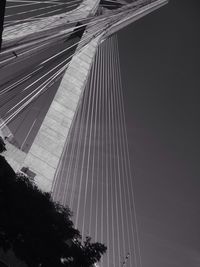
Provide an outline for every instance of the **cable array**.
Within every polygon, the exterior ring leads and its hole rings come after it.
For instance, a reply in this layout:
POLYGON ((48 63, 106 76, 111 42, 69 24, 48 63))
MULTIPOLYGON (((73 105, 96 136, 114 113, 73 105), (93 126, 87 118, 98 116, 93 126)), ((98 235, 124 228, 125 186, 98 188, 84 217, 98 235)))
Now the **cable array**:
MULTIPOLYGON (((94 27, 92 37, 96 35, 101 31, 103 27, 109 27, 108 20, 111 19, 115 19, 115 17, 118 17, 118 14, 113 14, 108 17, 106 16, 95 17, 88 22, 88 18, 85 19, 81 22, 85 22, 80 25, 72 26, 71 23, 68 23, 63 26, 57 32, 49 34, 48 36, 43 38, 39 38, 35 40, 26 41, 25 43, 19 43, 19 41, 25 40, 25 36, 20 40, 18 40, 14 45, 14 49, 12 45, 12 47, 7 49, 0 54, 5 57, 6 54, 7 58, 5 59, 0 59, 0 65, 5 63, 6 62, 14 62, 17 60, 16 55, 21 56, 26 54, 26 58, 27 57, 32 54, 32 50, 37 50, 41 48, 44 49, 44 46, 50 45, 56 42, 61 41, 66 38, 70 36, 73 32, 77 32, 82 29, 80 28, 86 27, 90 27, 90 26, 94 27), (99 32, 97 32, 95 28, 97 28, 99 32), (65 27, 66 29, 67 27, 67 33, 66 31, 65 27)), ((79 20, 75 21, 73 22, 79 22, 77 21, 79 20)))
POLYGON ((1 115, 5 122, 7 124, 14 119, 17 115, 42 94, 54 83, 61 77, 68 66, 71 58, 80 52, 84 47, 91 39, 94 35, 100 32, 98 25, 93 28, 94 32, 91 34, 87 34, 86 37, 79 40, 61 51, 55 54, 47 59, 42 61, 35 69, 31 68, 31 72, 16 80, 8 86, 2 88, 0 92, 1 97, 0 101, 1 105, 0 112, 1 110, 1 115), (76 52, 72 52, 72 53, 66 57, 66 53, 68 53, 72 48, 76 52), (75 49, 77 45, 79 45, 79 49, 75 49), (41 74, 43 70, 44 74, 42 76, 41 74), (16 88, 20 88, 17 91, 16 88), (26 83, 29 82, 28 86, 26 83))
POLYGON ((105 267, 113 266, 120 267, 124 264, 124 260, 128 254, 126 266, 131 267, 141 267, 141 258, 138 229, 133 190, 133 182, 131 172, 126 129, 122 89, 117 41, 116 37, 114 36, 102 43, 98 49, 85 90, 81 98, 77 112, 66 143, 54 183, 53 190, 53 198, 65 205, 69 205, 74 213, 74 217, 75 226, 82 231, 83 239, 88 235, 93 237, 95 241, 99 241, 105 243, 108 248, 107 254, 102 260, 100 264, 105 267))
POLYGON ((22 24, 22 26, 21 31, 23 28, 23 23, 26 22, 41 19, 46 17, 52 15, 56 14, 57 15, 66 13, 76 8, 80 5, 81 1, 82 0, 75 0, 66 2, 60 1, 32 1, 27 3, 27 2, 15 1, 13 2, 17 5, 7 5, 6 8, 6 12, 4 24, 5 27, 9 26, 13 26, 18 24, 22 24))
MULTIPOLYGON (((60 78, 67 67, 69 59, 73 57, 73 54, 72 54, 66 58, 65 53, 73 47, 74 49, 79 43, 79 48, 85 45, 93 38, 102 32, 102 27, 108 27, 107 22, 108 16, 103 16, 99 18, 98 17, 93 21, 87 22, 83 25, 74 27, 74 31, 79 31, 79 28, 87 26, 92 25, 93 29, 92 33, 86 35, 86 37, 81 39, 81 42, 78 42, 75 43, 50 57, 39 64, 40 67, 34 70, 33 67, 31 73, 27 74, 7 87, 2 89, 1 94, 2 95, 6 93, 8 94, 2 98, 3 102, 1 106, 1 114, 5 114, 2 116, 6 123, 8 123, 13 120, 16 116, 26 108, 36 99, 48 89, 55 82, 60 78), (63 57, 63 55, 64 59, 56 64, 49 64, 53 61, 63 57), (45 74, 37 78, 38 72, 42 73, 41 70, 45 70, 45 74), (28 85, 24 87, 23 84, 33 79, 33 81, 28 85), (20 87, 20 91, 16 91, 16 87, 20 87), (35 88, 33 87, 38 86, 35 88)), ((59 41, 58 40, 59 34, 54 35, 56 36, 47 37, 42 40, 42 45, 40 40, 38 46, 36 41, 31 42, 31 45, 27 47, 27 44, 21 46, 17 49, 23 49, 14 53, 14 58, 21 56, 16 62, 18 63, 24 60, 24 55, 27 60, 29 56, 32 57, 33 51, 38 52, 38 49, 41 53, 46 46, 55 45, 55 40, 59 41)), ((9 57, 9 53, 7 58, 3 59, 0 63, 3 64, 2 68, 9 65, 15 64, 15 59, 12 63, 13 57, 9 57)), ((61 34, 61 42, 66 37, 71 35, 71 31, 67 34, 61 34)), ((7 56, 8 51, 4 51, 2 54, 3 56, 7 56)), ((112 16, 113 18, 118 16, 118 14, 113 14, 112 16)), ((80 51, 76 51, 77 54, 80 51)))
MULTIPOLYGON (((22 32, 25 30, 27 33, 27 35, 23 36, 17 40, 18 41, 14 44, 16 45, 20 42, 28 39, 29 35, 27 29, 31 28, 30 29, 32 34, 34 33, 33 28, 36 34, 39 31, 50 30, 50 35, 52 34, 52 30, 54 30, 59 31, 58 27, 62 27, 63 26, 67 27, 68 24, 71 24, 71 22, 66 20, 67 18, 68 13, 64 12, 65 13, 62 12, 58 15, 53 15, 50 13, 52 15, 47 14, 46 18, 38 18, 34 16, 29 19, 33 20, 32 23, 22 23, 19 28, 14 27, 10 29, 9 29, 7 33, 5 32, 3 36, 5 37, 13 33, 22 32), (45 20, 44 26, 43 23, 43 19, 45 20), (61 19, 65 18, 65 20, 61 19), (46 20, 44 19, 48 19, 48 21, 46 20), (43 25, 42 27, 40 26, 43 25)), ((126 18, 127 15, 137 9, 144 6, 156 1, 157 0, 136 0, 138 1, 134 1, 131 5, 122 5, 122 9, 121 7, 119 11, 118 10, 114 10, 107 16, 105 13, 105 16, 99 16, 102 17, 107 17, 108 20, 107 22, 109 23, 109 18, 115 16, 119 18, 124 16, 126 18)), ((80 7, 76 8, 76 16, 82 16, 80 15, 84 12, 81 10, 81 4, 80 7)), ((90 15, 90 20, 95 20, 96 18, 95 16, 91 17, 90 15)), ((81 19, 82 22, 86 19, 81 19)), ((51 11, 49 12, 55 12, 53 11, 55 10, 51 11)), ((73 23, 75 22, 73 19, 73 23)), ((25 21, 27 20, 26 18, 25 21)))

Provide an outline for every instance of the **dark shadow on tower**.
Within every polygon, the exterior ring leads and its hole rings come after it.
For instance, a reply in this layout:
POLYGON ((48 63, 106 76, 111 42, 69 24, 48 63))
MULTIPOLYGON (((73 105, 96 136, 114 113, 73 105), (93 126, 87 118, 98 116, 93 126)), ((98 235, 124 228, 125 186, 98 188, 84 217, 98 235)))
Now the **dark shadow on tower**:
POLYGON ((0 3, 0 52, 1 50, 2 40, 3 28, 4 22, 5 8, 6 4, 6 0, 1 0, 0 3))

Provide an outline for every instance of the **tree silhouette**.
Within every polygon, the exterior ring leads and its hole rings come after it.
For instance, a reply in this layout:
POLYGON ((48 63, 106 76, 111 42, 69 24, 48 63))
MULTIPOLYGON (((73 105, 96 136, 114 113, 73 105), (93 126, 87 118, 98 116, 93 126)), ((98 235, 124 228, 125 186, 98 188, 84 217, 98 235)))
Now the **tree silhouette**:
POLYGON ((90 237, 86 237, 86 240, 82 246, 80 240, 75 240, 73 243, 72 247, 71 247, 74 260, 72 265, 69 266, 78 267, 93 266, 94 264, 100 260, 101 256, 105 251, 105 249, 106 249, 104 245, 100 243, 91 243, 91 239, 90 237))
POLYGON ((88 237, 82 246, 81 241, 81 236, 78 230, 74 228, 71 218, 72 214, 69 208, 53 202, 50 194, 42 192, 33 181, 21 173, 16 174, 7 162, 4 157, 0 156, 0 212, 1 216, 0 223, 0 247, 5 251, 12 250, 15 254, 17 258, 25 262, 29 267, 54 267, 71 266, 88 267, 100 260, 101 255, 105 253, 106 248, 103 244, 97 243, 91 243, 91 239, 88 237))

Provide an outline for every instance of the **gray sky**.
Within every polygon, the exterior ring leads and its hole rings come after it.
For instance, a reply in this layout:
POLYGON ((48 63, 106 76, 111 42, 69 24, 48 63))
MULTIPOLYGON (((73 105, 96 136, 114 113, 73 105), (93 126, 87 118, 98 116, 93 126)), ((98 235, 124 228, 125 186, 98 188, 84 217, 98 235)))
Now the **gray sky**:
POLYGON ((199 27, 200 23, 199 10, 200 5, 199 1, 171 0, 168 5, 121 31, 119 35, 119 41, 125 101, 131 157, 134 165, 135 178, 135 195, 140 233, 143 267, 195 267, 200 266, 200 210, 199 206, 200 198, 199 190, 200 186, 200 172, 199 161, 200 157, 199 146, 200 127, 199 122, 199 102, 198 91, 200 83, 199 73, 200 55, 200 46, 199 27))

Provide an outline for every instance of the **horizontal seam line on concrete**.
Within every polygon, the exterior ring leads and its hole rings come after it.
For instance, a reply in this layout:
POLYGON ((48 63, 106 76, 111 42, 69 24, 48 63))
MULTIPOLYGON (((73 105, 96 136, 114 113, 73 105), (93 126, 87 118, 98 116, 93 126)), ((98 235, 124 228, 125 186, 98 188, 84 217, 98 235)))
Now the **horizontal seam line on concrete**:
MULTIPOLYGON (((31 152, 30 150, 30 154, 34 157, 45 163, 50 167, 55 170, 57 169, 51 165, 37 156, 32 153, 31 152)), ((44 175, 42 174, 41 174, 42 176, 44 175)), ((46 178, 47 179, 49 180, 50 179, 46 178)))

